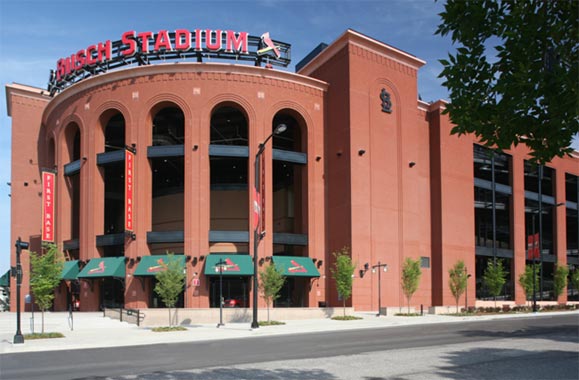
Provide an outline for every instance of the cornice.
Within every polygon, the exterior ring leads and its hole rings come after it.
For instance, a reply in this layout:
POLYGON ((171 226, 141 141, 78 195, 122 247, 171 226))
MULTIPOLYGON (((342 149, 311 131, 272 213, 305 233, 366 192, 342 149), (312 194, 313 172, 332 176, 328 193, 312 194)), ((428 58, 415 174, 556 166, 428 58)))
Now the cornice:
POLYGON ((132 84, 147 83, 154 81, 201 80, 224 81, 238 81, 268 85, 274 85, 285 88, 293 89, 314 95, 322 96, 328 89, 328 84, 324 81, 293 73, 258 67, 243 65, 212 63, 171 63, 169 64, 159 64, 129 68, 105 73, 86 79, 73 85, 54 97, 50 102, 45 112, 45 116, 49 115, 55 108, 69 100, 79 96, 83 92, 103 89, 109 86, 120 86, 132 84))

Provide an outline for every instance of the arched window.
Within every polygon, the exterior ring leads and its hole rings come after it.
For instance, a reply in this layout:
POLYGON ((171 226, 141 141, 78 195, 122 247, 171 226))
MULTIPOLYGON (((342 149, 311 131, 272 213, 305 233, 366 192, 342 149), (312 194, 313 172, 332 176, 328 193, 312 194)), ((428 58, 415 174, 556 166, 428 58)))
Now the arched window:
MULTIPOLYGON (((70 205, 70 217, 69 221, 70 235, 67 240, 74 240, 79 238, 80 214, 80 195, 81 191, 80 186, 80 170, 73 170, 68 176, 69 180, 67 182, 68 201, 70 205)), ((65 157, 68 157, 69 161, 64 163, 64 165, 78 163, 76 167, 80 168, 81 152, 81 135, 79 126, 75 123, 70 123, 65 130, 65 157)))
MULTIPOLYGON (((177 233, 182 234, 184 230, 184 161, 183 150, 185 131, 185 120, 183 111, 173 104, 161 104, 153 111, 152 124, 152 145, 159 148, 153 156, 149 155, 152 174, 152 231, 157 232, 177 233)), ((183 253, 184 248, 183 243, 165 243, 152 245, 152 251, 156 253, 173 252, 177 254, 183 253)))
MULTIPOLYGON (((306 138, 307 134, 305 122, 299 114, 292 110, 282 110, 275 115, 272 125, 272 133, 281 125, 285 125, 285 130, 278 134, 274 134, 272 143, 273 147, 272 153, 273 227, 273 243, 274 263, 279 256, 308 256, 307 241, 307 171, 306 138)), ((288 275, 284 284, 275 303, 275 307, 308 307, 309 278, 292 276, 288 275)))
MULTIPOLYGON (((233 253, 241 255, 249 253, 248 234, 249 225, 248 216, 248 123, 246 115, 240 108, 232 104, 224 104, 215 108, 211 116, 210 133, 210 233, 210 253, 233 253)), ((250 276, 237 276, 232 272, 223 278, 222 287, 219 286, 219 276, 209 276, 209 301, 211 307, 220 307, 220 289, 226 305, 247 307, 249 303, 250 276)))
MULTIPOLYGON (((125 186, 125 167, 124 156, 119 156, 112 160, 105 160, 105 164, 101 165, 101 171, 104 181, 104 233, 109 234, 122 233, 124 230, 124 208, 125 186)), ((124 151, 125 145, 125 119, 121 113, 115 112, 113 114, 105 113, 101 118, 104 131, 104 146, 102 151, 106 153, 120 151, 124 151)), ((114 250, 120 253, 118 249, 114 250)))

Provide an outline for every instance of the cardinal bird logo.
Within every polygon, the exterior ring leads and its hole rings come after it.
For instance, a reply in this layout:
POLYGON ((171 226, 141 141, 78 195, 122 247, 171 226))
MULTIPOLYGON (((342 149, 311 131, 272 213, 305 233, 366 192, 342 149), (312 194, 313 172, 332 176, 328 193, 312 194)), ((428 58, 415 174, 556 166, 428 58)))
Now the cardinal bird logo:
POLYGON ((291 260, 292 267, 288 268, 288 272, 293 273, 306 273, 307 271, 305 268, 294 260, 291 260))
POLYGON ((239 266, 235 263, 229 258, 226 258, 224 264, 219 265, 219 262, 215 267, 215 272, 219 273, 220 269, 220 265, 221 267, 223 272, 239 272, 240 270, 239 266))
POLYGON ((148 273, 154 273, 159 272, 165 269, 165 265, 162 258, 156 261, 158 265, 157 265, 149 267, 147 270, 148 273))
POLYGON ((88 271, 89 276, 91 274, 95 274, 104 273, 106 267, 105 266, 104 261, 102 261, 97 265, 99 266, 88 271))
POLYGON ((280 58, 281 55, 279 50, 279 46, 275 46, 275 45, 270 37, 269 31, 265 33, 261 35, 261 46, 265 46, 257 51, 258 56, 259 55, 263 55, 272 50, 274 54, 275 54, 276 58, 280 58))

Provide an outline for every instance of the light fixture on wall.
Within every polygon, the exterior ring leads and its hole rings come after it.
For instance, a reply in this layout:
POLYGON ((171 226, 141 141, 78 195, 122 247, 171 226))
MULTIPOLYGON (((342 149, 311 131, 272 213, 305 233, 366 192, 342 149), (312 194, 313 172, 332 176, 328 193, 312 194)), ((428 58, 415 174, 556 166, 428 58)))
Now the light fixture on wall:
POLYGON ((366 152, 364 149, 360 149, 358 152, 359 157, 360 156, 363 156, 366 152))
POLYGON ((409 165, 410 168, 414 167, 416 164, 414 161, 410 161, 408 165, 409 165))

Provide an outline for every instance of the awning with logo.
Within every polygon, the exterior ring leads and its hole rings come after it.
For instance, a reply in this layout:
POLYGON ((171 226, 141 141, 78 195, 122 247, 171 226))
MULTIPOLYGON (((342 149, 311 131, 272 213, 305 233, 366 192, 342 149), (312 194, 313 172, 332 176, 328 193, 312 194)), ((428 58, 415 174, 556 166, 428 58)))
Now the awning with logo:
POLYGON ((205 276, 211 276, 220 275, 220 265, 222 269, 222 276, 251 276, 254 274, 252 256, 245 254, 210 254, 205 259, 205 276))
POLYGON ((10 287, 10 270, 8 270, 5 274, 0 277, 0 287, 10 287))
POLYGON ((293 277, 321 277, 319 272, 312 261, 312 259, 308 257, 286 256, 273 256, 272 259, 277 268, 282 269, 284 276, 293 277))
MULTIPOLYGON (((169 255, 153 255, 142 257, 134 273, 134 276, 155 276, 159 272, 165 270, 167 264, 169 263, 170 257, 169 255)), ((177 260, 182 269, 185 267, 185 255, 173 255, 171 260, 177 260)))
POLYGON ((64 280, 76 280, 80 271, 79 268, 78 264, 78 260, 71 260, 69 261, 65 261, 64 264, 61 274, 61 279, 64 280))
POLYGON ((109 257, 105 258, 99 258, 91 259, 88 263, 78 275, 78 278, 92 278, 113 277, 124 278, 126 273, 125 266, 125 257, 109 257))

